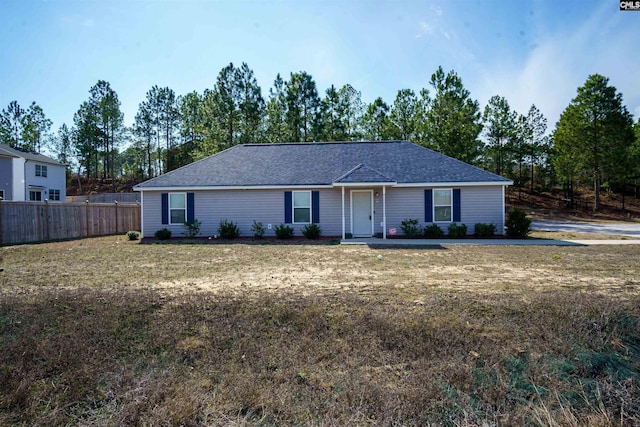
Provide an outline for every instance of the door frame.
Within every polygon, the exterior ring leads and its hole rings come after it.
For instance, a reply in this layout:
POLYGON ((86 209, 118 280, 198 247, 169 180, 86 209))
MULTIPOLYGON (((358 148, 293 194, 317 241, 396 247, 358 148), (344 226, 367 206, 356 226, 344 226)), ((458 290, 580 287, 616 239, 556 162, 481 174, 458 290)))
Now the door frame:
POLYGON ((350 192, 350 225, 351 233, 353 237, 357 237, 354 232, 354 220, 353 197, 353 193, 369 193, 370 197, 370 204, 371 210, 370 208, 371 222, 371 230, 370 236, 374 236, 374 220, 375 222, 374 213, 374 189, 369 189, 363 190, 361 189, 355 190, 351 189, 350 192))

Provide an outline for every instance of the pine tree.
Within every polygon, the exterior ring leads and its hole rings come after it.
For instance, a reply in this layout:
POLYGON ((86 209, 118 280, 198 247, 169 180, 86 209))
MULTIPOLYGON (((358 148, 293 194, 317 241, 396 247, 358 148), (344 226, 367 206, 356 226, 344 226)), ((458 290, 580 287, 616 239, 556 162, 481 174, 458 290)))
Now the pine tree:
POLYGON ((577 172, 582 169, 594 184, 594 211, 600 209, 600 189, 604 179, 620 179, 623 174, 620 167, 634 141, 631 116, 622 102, 622 95, 616 91, 615 87, 609 85, 609 79, 598 74, 590 75, 584 85, 578 88, 578 94, 563 112, 554 132, 554 141, 556 154, 554 158, 554 165, 565 183, 572 183, 576 178, 580 178, 577 172), (576 162, 572 166, 569 162, 576 162))
POLYGON ((477 164, 481 156, 482 144, 478 138, 482 130, 481 116, 478 102, 471 99, 469 91, 465 89, 460 78, 453 70, 445 75, 441 66, 431 77, 430 84, 434 91, 434 96, 429 107, 425 123, 427 136, 436 150, 444 154, 472 164, 477 164))

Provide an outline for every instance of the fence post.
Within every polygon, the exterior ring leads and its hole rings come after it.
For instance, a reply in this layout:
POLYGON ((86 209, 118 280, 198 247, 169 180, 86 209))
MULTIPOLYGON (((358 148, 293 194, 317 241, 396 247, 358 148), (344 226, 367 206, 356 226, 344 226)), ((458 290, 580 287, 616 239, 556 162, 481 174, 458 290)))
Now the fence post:
POLYGON ((46 241, 50 241, 50 229, 49 225, 50 217, 49 206, 48 199, 44 199, 45 204, 44 208, 45 212, 44 233, 46 240, 46 241))
POLYGON ((118 202, 119 201, 115 200, 115 233, 118 234, 119 234, 118 227, 118 202))
POLYGON ((85 204, 85 215, 86 225, 85 223, 86 231, 86 236, 89 237, 89 201, 90 200, 86 199, 85 204))

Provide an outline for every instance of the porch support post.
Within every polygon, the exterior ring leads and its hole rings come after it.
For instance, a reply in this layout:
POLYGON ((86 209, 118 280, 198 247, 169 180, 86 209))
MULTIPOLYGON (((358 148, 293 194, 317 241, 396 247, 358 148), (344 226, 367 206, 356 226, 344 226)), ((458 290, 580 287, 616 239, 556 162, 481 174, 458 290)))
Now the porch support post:
POLYGON ((505 214, 505 185, 502 185, 502 210, 501 208, 502 216, 502 226, 503 224, 502 230, 502 234, 505 235, 506 233, 505 214))
POLYGON ((386 186, 382 186, 383 194, 383 240, 387 238, 386 232, 387 233, 386 213, 386 186))
POLYGON ((345 235, 345 229, 346 225, 345 218, 345 188, 346 187, 342 186, 342 234, 342 240, 345 240, 346 236, 345 235))

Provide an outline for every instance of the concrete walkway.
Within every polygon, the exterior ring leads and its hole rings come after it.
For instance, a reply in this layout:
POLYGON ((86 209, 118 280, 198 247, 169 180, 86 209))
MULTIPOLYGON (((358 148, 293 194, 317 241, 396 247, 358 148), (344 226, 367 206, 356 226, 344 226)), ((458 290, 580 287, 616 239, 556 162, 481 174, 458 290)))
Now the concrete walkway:
POLYGON ((617 245, 640 245, 640 239, 626 240, 563 240, 541 239, 389 239, 385 240, 380 238, 354 238, 350 239, 341 240, 341 244, 346 245, 368 245, 374 248, 436 248, 451 245, 513 245, 517 246, 528 245, 565 246, 617 245))

